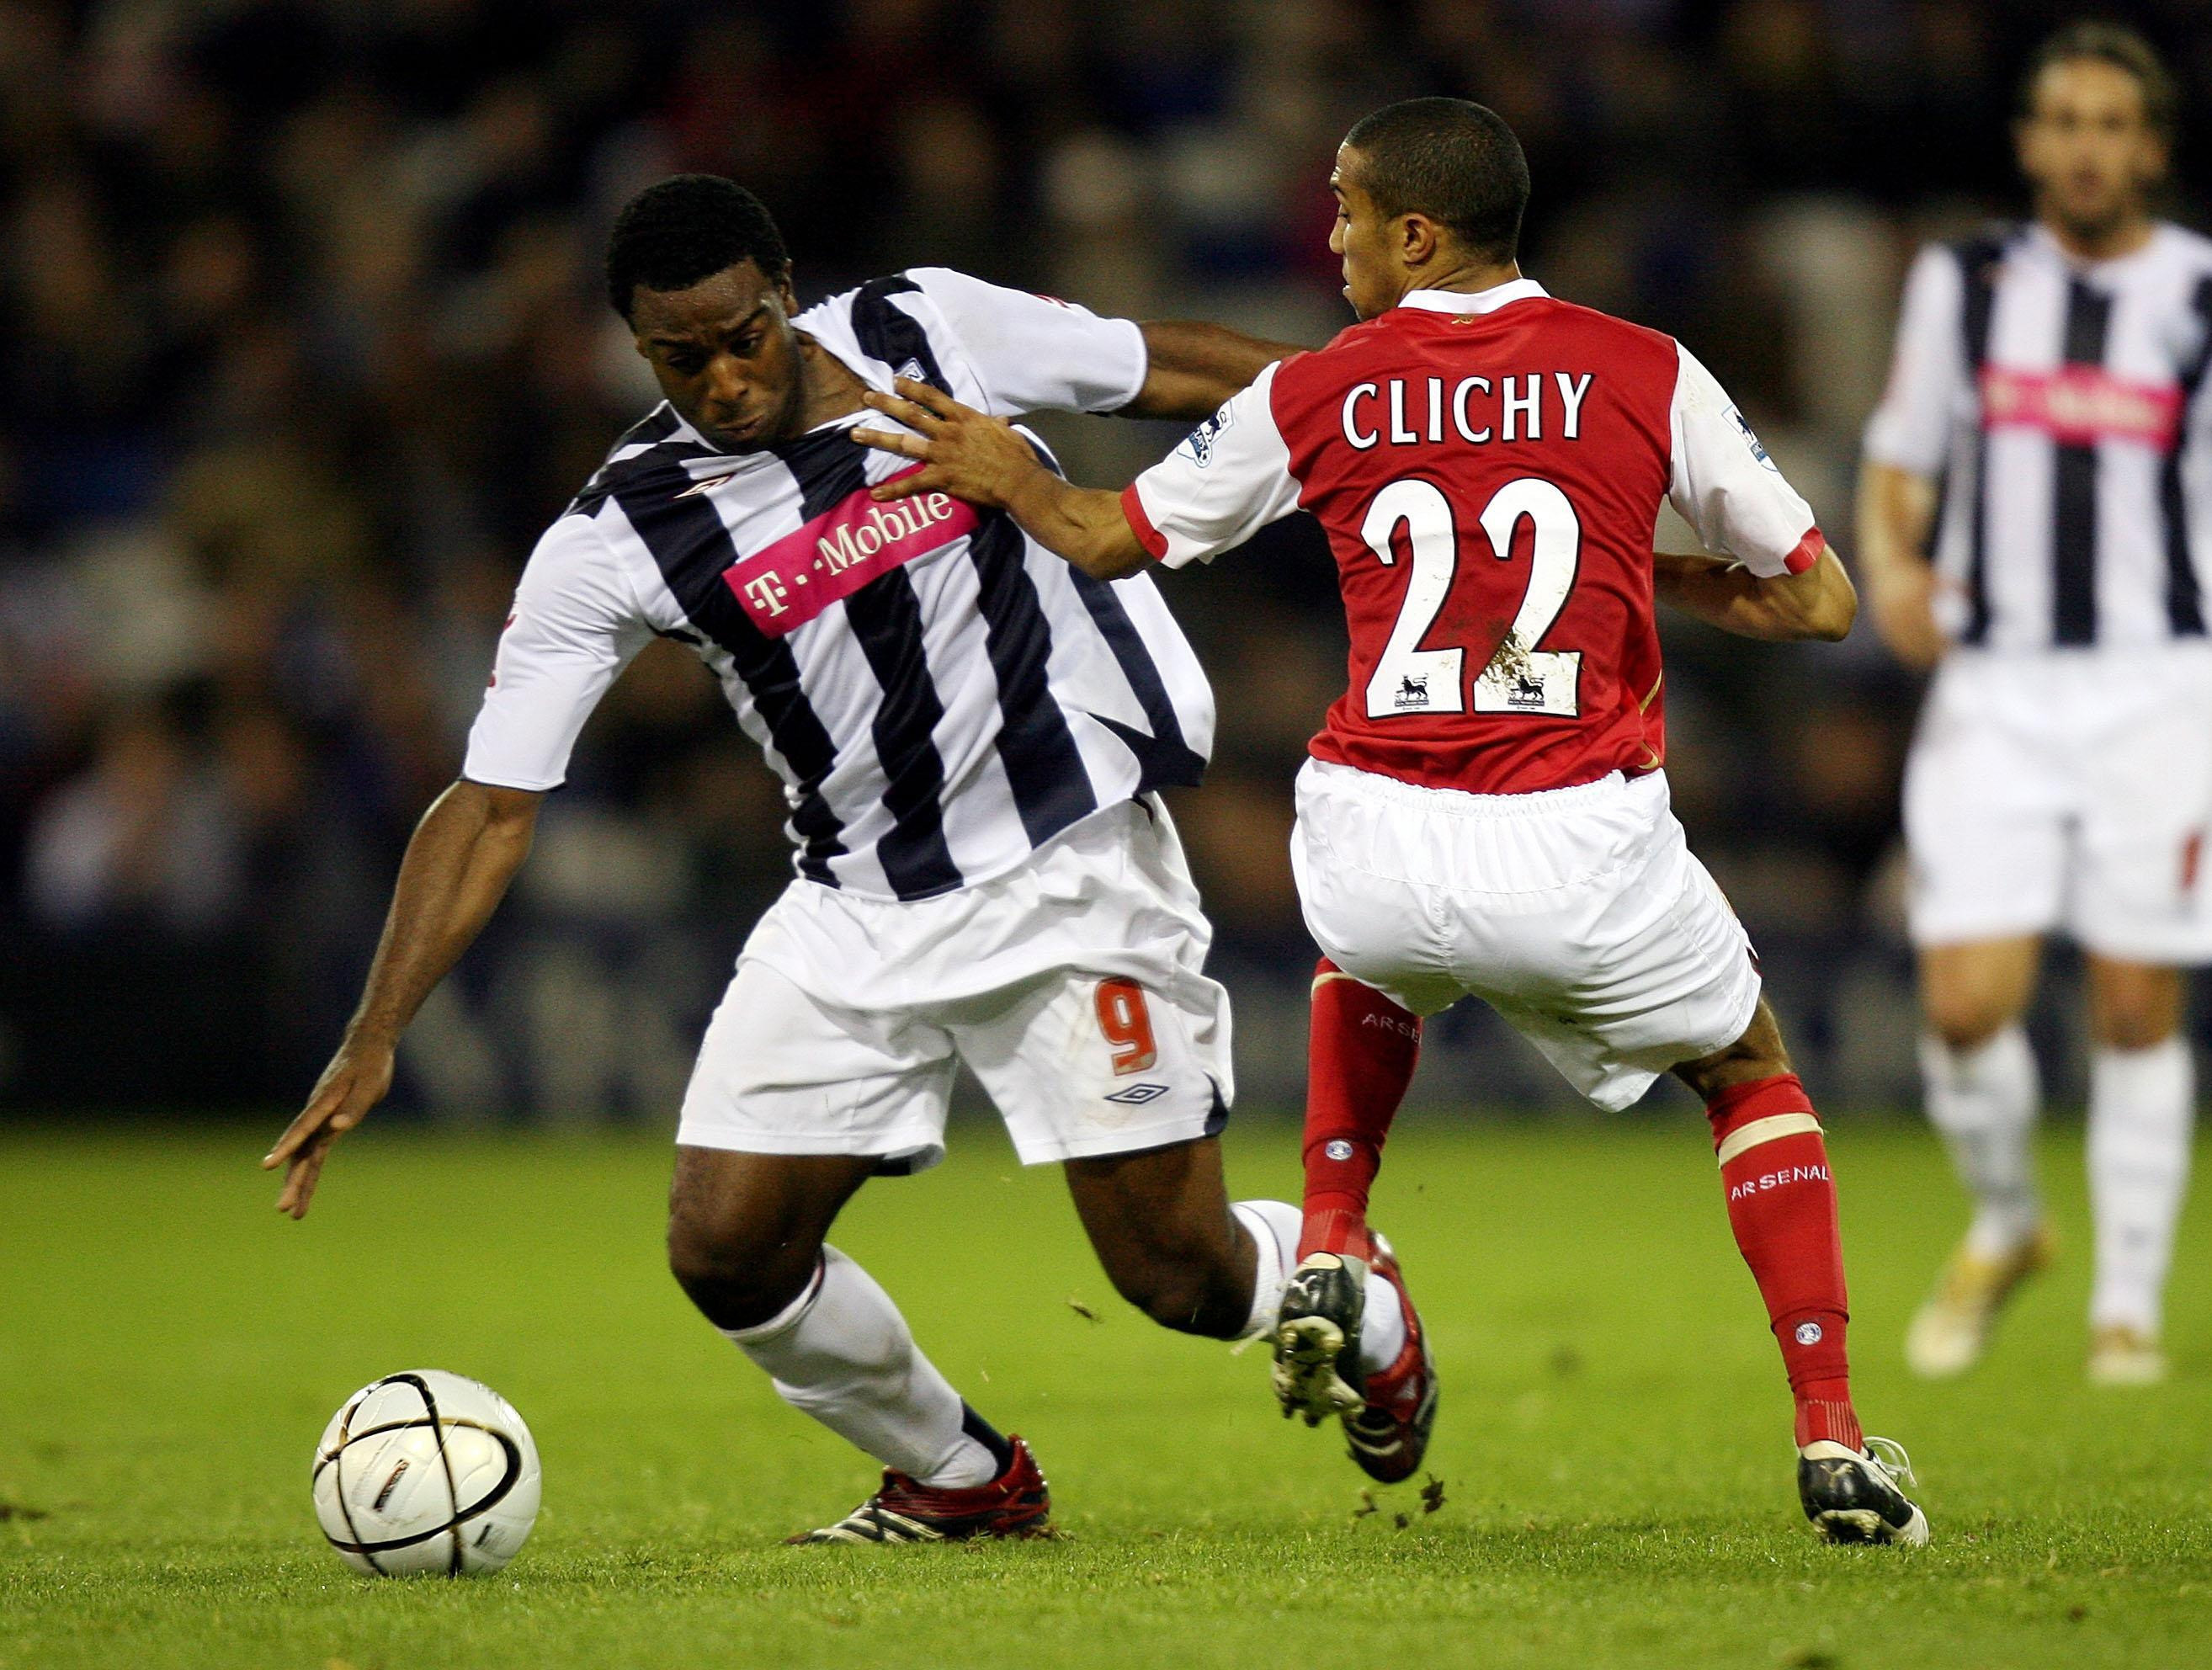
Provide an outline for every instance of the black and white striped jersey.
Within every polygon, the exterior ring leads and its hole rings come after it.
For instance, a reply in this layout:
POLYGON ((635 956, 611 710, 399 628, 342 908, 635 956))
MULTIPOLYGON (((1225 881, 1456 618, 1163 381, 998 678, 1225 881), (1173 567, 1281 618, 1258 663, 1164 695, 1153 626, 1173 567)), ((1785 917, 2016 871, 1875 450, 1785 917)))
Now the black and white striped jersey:
POLYGON ((2145 246, 2128 256, 2090 264, 2074 260, 2041 225, 2008 228, 1923 250, 1908 281, 1890 383, 1865 438, 1871 459, 1942 479, 1943 492, 1935 543, 1942 623, 1960 642, 2014 651, 2051 647, 2136 647, 2205 636, 2212 547, 2212 403, 2201 398, 2212 347, 2212 241, 2161 222, 2145 246))
MULTIPOLYGON (((558 786, 585 718, 629 659, 655 634, 693 647, 785 785, 799 874, 869 897, 922 899, 1001 875, 1081 817, 1154 788, 1196 783, 1212 742, 1213 698, 1199 664, 1148 577, 1096 582, 1028 539, 1012 519, 936 495, 879 506, 867 487, 913 465, 852 441, 853 416, 745 456, 717 452, 664 404, 629 432, 531 556, 463 768, 471 780, 538 791, 558 786)), ((1134 398, 1146 374, 1146 350, 1135 325, 939 269, 917 269, 832 298, 800 315, 797 325, 879 390, 898 374, 927 380, 985 411, 1110 410, 1134 398)))

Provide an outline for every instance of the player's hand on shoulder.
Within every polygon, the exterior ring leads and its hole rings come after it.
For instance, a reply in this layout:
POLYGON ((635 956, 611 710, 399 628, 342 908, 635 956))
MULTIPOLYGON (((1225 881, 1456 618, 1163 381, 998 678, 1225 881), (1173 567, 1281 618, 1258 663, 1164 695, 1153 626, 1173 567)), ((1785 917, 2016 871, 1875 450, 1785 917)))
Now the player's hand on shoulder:
POLYGON ((899 377, 891 395, 871 390, 862 395, 866 405, 905 425, 911 434, 861 428, 852 432, 855 441, 921 463, 923 467, 876 486, 871 495, 878 501, 890 502, 933 492, 947 493, 984 508, 1004 508, 1018 482, 1041 467, 1031 445, 1008 423, 965 405, 933 386, 899 377))
POLYGON ((349 1037, 340 1046, 300 1114, 294 1120, 261 1163, 264 1170, 283 1166, 287 1173, 276 1206, 296 1220, 305 1216, 332 1142, 358 1124, 389 1091, 394 1077, 396 1048, 389 1042, 349 1037))
POLYGON ((1938 622, 1935 605, 1938 582, 1931 567, 1923 561, 1872 568, 1867 576, 1869 598, 1877 631, 1892 652, 1911 670, 1923 671, 1933 668, 1949 649, 1949 640, 1938 622))

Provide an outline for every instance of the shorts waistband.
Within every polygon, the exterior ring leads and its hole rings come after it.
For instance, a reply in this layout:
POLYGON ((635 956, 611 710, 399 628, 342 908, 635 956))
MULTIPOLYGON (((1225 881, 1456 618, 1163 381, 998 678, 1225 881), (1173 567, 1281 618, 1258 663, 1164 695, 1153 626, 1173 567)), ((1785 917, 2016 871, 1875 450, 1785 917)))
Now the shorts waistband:
POLYGON ((1589 782, 1559 788, 1510 794, 1488 795, 1420 785, 1337 762, 1310 758, 1300 773, 1378 800, 1418 807, 1425 812, 1475 819, 1552 817, 1594 805, 1616 803, 1622 799, 1663 790, 1664 773, 1656 770, 1631 778, 1617 769, 1589 782))

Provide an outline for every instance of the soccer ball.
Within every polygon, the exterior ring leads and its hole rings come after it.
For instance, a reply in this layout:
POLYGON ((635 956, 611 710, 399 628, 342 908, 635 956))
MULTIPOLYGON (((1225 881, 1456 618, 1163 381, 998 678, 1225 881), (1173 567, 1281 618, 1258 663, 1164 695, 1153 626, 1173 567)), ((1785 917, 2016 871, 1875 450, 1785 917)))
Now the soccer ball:
POLYGON ((539 1508, 542 1481, 538 1456, 528 1428, 516 1410, 487 1385, 452 1373, 426 1369, 390 1375, 355 1393, 332 1417, 318 1447, 311 1479, 315 1510, 325 1535, 346 1564, 366 1575, 469 1574, 496 1571, 510 1562, 529 1536, 539 1508))

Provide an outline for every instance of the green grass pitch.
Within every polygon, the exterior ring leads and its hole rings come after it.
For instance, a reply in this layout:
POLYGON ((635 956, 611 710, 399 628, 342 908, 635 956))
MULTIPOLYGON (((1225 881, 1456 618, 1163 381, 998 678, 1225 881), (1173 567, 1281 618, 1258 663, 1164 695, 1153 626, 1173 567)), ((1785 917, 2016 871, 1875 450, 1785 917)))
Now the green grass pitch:
MULTIPOLYGON (((758 1665, 1194 1666, 2173 1666, 2212 1663, 2212 1217, 2200 1205, 2184 1229, 2171 1322, 2178 1377, 2152 1391, 2092 1391, 2080 1375, 2087 1244, 2076 1138, 2055 1136, 2045 1156, 2063 1262, 2022 1299, 1984 1373, 1958 1387, 1915 1385, 1898 1364, 1900 1330, 1962 1213, 1931 1140, 1903 1124, 1837 1122, 1863 1414, 1912 1448, 1937 1539, 1925 1552, 1819 1546, 1794 1503, 1785 1388, 1752 1284, 1732 1248, 1701 1124, 1675 1109, 1620 1125, 1537 1130, 1408 1122, 1377 1197, 1441 1346, 1443 1411, 1431 1460, 1446 1497, 1432 1515, 1403 1486, 1369 1515, 1336 1438, 1275 1417, 1261 1356, 1163 1333, 1118 1303, 1088 1258, 1054 1172, 1019 1173, 994 1130, 963 1126, 941 1171, 865 1191, 837 1237, 897 1296, 932 1355, 993 1419, 1031 1438, 1054 1487, 1061 1541, 973 1548, 793 1549, 776 1539, 847 1509, 871 1485, 869 1464, 777 1403, 763 1379, 688 1311, 658 1261, 666 1149, 647 1139, 443 1138, 373 1127, 345 1145, 304 1226, 277 1219, 253 1160, 267 1134, 0 1134, 0 1670, 80 1665, 349 1667, 758 1665), (416 1365, 486 1378, 531 1419, 546 1464, 545 1507, 532 1546, 501 1577, 459 1582, 357 1580, 322 1546, 307 1499, 309 1452, 326 1416, 359 1383, 416 1365)), ((1296 1143, 1290 1126, 1250 1120, 1231 1137, 1232 1184, 1243 1194, 1293 1189, 1296 1143)))

